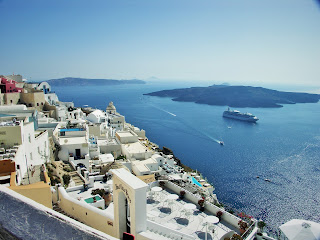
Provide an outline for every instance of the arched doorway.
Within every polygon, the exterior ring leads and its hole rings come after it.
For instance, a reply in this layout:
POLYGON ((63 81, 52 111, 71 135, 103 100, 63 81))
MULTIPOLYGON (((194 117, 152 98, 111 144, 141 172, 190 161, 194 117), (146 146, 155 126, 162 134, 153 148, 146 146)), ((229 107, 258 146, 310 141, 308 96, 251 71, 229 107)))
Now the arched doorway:
POLYGON ((121 238, 124 232, 131 233, 131 223, 130 203, 123 192, 119 192, 118 197, 118 201, 119 219, 119 232, 120 238, 121 238))
POLYGON ((126 232, 131 234, 135 236, 140 232, 146 230, 146 194, 147 184, 146 184, 126 170, 122 168, 123 169, 118 169, 112 170, 113 176, 113 191, 114 213, 114 225, 118 238, 123 239, 123 233, 126 232))

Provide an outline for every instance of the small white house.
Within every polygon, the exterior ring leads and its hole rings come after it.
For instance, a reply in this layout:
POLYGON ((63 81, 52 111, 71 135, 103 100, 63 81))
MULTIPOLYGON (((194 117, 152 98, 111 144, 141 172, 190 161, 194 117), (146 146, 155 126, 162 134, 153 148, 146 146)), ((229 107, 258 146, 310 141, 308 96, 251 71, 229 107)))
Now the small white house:
POLYGON ((134 132, 124 131, 117 131, 115 135, 118 140, 123 144, 132 143, 138 142, 138 138, 137 134, 133 133, 134 132))
POLYGON ((98 109, 94 111, 89 114, 88 115, 86 119, 91 122, 94 123, 103 123, 107 121, 107 117, 105 113, 102 111, 98 109))

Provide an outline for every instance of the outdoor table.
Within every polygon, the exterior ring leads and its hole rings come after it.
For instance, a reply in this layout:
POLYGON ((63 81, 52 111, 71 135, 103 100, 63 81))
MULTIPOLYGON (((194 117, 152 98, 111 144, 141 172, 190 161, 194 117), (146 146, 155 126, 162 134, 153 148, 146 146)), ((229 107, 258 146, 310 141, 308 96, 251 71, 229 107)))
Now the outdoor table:
POLYGON ((167 199, 170 200, 176 200, 180 197, 176 194, 171 194, 167 196, 167 199))
POLYGON ((162 191, 162 188, 160 187, 153 187, 150 189, 154 192, 158 192, 162 191))
POLYGON ((208 224, 215 224, 219 222, 219 218, 215 216, 206 216, 208 217, 204 218, 204 220, 206 223, 206 231, 205 240, 207 240, 208 224))
POLYGON ((196 205, 191 203, 187 203, 183 205, 184 209, 185 209, 184 213, 186 218, 188 219, 188 217, 192 215, 192 212, 195 208, 196 210, 196 205))
POLYGON ((188 210, 192 210, 196 209, 196 205, 191 203, 188 203, 184 205, 184 208, 188 210))
POLYGON ((168 205, 169 208, 171 206, 174 205, 174 201, 178 199, 180 197, 176 194, 169 194, 168 196, 167 194, 166 200, 168 201, 166 201, 168 205))

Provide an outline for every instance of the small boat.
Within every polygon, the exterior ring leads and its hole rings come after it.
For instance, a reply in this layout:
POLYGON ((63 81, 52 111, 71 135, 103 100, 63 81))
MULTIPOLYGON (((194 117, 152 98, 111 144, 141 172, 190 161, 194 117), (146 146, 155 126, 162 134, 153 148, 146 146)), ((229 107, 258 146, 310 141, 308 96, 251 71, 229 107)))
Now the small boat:
POLYGON ((224 142, 223 141, 219 141, 220 146, 221 145, 224 145, 224 142))
POLYGON ((256 178, 259 178, 259 176, 256 176, 256 178))
POLYGON ((270 182, 272 181, 269 179, 264 179, 265 181, 270 182))
POLYGON ((228 125, 228 129, 231 129, 233 127, 229 126, 228 125))

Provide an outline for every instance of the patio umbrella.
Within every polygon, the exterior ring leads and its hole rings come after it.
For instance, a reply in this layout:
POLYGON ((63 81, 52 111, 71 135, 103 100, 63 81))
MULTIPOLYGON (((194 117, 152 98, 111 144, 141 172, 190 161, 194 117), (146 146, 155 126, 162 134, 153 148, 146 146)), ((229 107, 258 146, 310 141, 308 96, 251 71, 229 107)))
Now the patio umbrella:
POLYGON ((286 235, 289 240, 320 240, 320 224, 310 221, 298 219, 294 219, 280 226, 281 231, 286 235))

